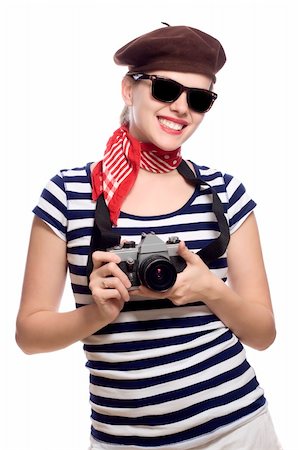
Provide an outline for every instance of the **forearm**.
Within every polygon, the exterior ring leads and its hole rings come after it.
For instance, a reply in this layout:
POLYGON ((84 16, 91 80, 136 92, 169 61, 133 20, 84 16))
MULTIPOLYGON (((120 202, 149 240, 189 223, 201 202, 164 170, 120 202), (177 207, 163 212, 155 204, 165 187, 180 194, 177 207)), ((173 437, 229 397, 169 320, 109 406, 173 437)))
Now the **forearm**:
POLYGON ((91 304, 79 308, 73 311, 67 312, 45 311, 39 311, 25 317, 17 319, 16 340, 20 348, 26 353, 30 354, 54 351, 64 348, 87 337, 108 324, 107 318, 101 316, 100 312, 96 304, 91 304))
POLYGON ((227 327, 231 329, 238 338, 245 344, 258 350, 262 350, 270 346, 274 341, 276 333, 274 319, 272 311, 263 304, 258 302, 258 299, 246 299, 242 297, 235 292, 227 285, 223 281, 219 280, 219 282, 215 283, 212 288, 208 297, 204 300, 207 305, 223 322, 227 327))

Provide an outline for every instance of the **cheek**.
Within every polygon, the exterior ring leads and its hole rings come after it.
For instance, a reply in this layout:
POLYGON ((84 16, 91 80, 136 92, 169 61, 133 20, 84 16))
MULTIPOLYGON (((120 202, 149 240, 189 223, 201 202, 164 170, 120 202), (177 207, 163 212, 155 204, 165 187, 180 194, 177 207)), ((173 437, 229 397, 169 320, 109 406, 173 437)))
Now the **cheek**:
POLYGON ((194 120, 195 128, 197 128, 202 122, 204 120, 205 114, 196 114, 196 117, 195 115, 194 120))
POLYGON ((140 126, 145 122, 146 122, 146 112, 142 105, 140 105, 134 104, 134 105, 131 110, 132 116, 132 120, 135 125, 140 126))
POLYGON ((153 102, 149 100, 146 96, 140 97, 141 96, 134 98, 133 104, 131 108, 132 114, 132 118, 136 124, 145 126, 150 124, 150 122, 155 115, 156 107, 153 102))
POLYGON ((142 141, 148 141, 149 137, 148 135, 149 131, 152 127, 151 123, 152 123, 153 114, 150 111, 149 107, 142 102, 134 102, 133 106, 130 109, 130 132, 138 139, 142 141))
POLYGON ((191 116, 193 117, 192 124, 189 129, 188 137, 190 137, 197 129, 203 120, 205 115, 203 114, 196 114, 195 116, 191 116))

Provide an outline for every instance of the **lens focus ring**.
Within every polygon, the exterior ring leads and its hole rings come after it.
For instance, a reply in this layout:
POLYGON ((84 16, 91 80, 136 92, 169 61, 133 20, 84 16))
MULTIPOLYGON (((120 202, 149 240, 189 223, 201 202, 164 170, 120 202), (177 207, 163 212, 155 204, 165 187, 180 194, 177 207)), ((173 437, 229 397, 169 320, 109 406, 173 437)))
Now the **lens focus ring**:
POLYGON ((156 254, 155 255, 151 255, 143 260, 140 264, 138 268, 138 275, 142 284, 147 287, 153 290, 158 291, 165 291, 174 285, 177 277, 176 269, 172 263, 168 258, 162 255, 156 254))

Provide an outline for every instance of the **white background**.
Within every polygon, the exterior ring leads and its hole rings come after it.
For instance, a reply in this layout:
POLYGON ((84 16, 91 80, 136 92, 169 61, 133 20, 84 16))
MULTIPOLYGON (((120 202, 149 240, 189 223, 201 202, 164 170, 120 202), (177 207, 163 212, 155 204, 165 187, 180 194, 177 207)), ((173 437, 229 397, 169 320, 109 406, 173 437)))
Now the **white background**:
MULTIPOLYGON (((219 98, 197 133, 185 146, 184 155, 198 163, 213 166, 239 177, 258 204, 257 214, 277 322, 278 336, 272 347, 262 353, 248 349, 248 356, 266 393, 275 425, 285 450, 299 450, 298 429, 298 312, 298 162, 298 8, 289 0, 172 0, 168 1, 114 0, 42 0, 30 1, 0 0, 0 50, 1 242, 1 303, 0 326, 1 358, 0 381, 0 448, 4 450, 87 450, 89 433, 88 375, 80 342, 56 353, 30 356, 23 355, 14 342, 15 317, 17 312, 33 208, 45 184, 59 169, 80 166, 101 156, 107 139, 117 126, 122 104, 120 93, 120 80, 126 69, 114 65, 112 56, 119 47, 139 35, 160 27, 162 21, 175 25, 187 25, 199 28, 219 38, 227 52, 227 63, 219 75, 215 88, 219 98)), ((62 305, 63 310, 73 309, 72 294, 67 286, 62 305)))

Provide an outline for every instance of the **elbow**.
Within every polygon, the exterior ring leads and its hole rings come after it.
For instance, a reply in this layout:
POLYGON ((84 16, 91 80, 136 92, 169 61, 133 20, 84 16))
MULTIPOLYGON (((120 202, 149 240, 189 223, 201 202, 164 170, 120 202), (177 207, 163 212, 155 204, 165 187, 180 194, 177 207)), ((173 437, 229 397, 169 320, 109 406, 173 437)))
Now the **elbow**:
POLYGON ((276 338, 276 332, 274 329, 274 331, 270 337, 268 337, 268 339, 264 341, 263 345, 261 345, 258 349, 259 351, 263 351, 268 349, 274 342, 276 338))
POLYGON ((275 323, 272 316, 269 321, 258 324, 254 324, 248 329, 246 333, 244 333, 236 334, 243 343, 247 346, 259 351, 263 351, 268 349, 274 342, 276 338, 276 330, 275 323))
POLYGON ((21 321, 17 321, 16 329, 15 334, 15 339, 16 343, 18 346, 22 351, 24 353, 28 355, 32 355, 40 352, 37 350, 36 344, 34 344, 28 335, 28 332, 26 332, 26 327, 23 326, 21 321))
POLYGON ((24 353, 28 355, 32 355, 39 352, 35 351, 34 350, 32 346, 27 344, 25 339, 23 339, 21 335, 17 330, 15 334, 15 339, 16 343, 18 346, 22 351, 24 353))
POLYGON ((274 342, 276 338, 276 330, 274 326, 273 329, 269 330, 268 333, 262 336, 258 339, 251 343, 250 346, 256 350, 261 351, 267 350, 274 342))

